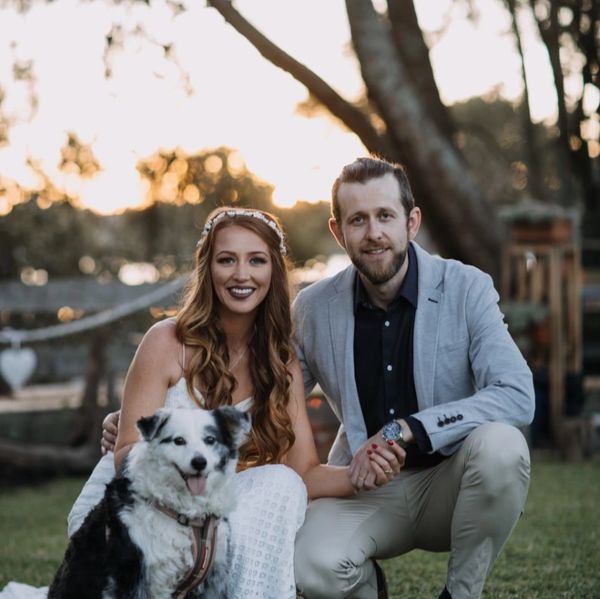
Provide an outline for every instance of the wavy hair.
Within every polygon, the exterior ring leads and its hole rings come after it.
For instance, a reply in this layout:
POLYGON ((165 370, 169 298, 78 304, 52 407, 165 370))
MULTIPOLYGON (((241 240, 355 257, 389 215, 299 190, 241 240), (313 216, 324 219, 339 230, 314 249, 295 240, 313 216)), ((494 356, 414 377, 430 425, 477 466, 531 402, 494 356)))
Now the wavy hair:
MULTIPOLYGON (((252 419, 252 426, 248 441, 240 448, 239 469, 245 469, 251 466, 282 462, 295 439, 287 409, 290 396, 291 377, 288 366, 294 355, 291 341, 292 329, 287 261, 280 248, 281 240, 278 232, 261 219, 237 211, 235 216, 220 217, 202 236, 196 253, 195 268, 184 294, 182 305, 176 319, 176 336, 180 342, 196 350, 186 369, 185 376, 189 394, 200 405, 194 392, 194 380, 200 380, 206 407, 210 409, 224 405, 231 405, 236 382, 228 367, 229 357, 225 335, 218 314, 218 300, 213 284, 210 268, 215 236, 219 230, 234 225, 248 229, 260 237, 268 246, 272 264, 272 277, 267 295, 259 306, 249 346, 251 380, 253 385, 253 401, 249 412, 252 419)), ((207 220, 209 224, 219 214, 228 210, 224 207, 212 211, 207 220)), ((266 212, 253 210, 260 213, 268 220, 280 225, 275 216, 266 212)))

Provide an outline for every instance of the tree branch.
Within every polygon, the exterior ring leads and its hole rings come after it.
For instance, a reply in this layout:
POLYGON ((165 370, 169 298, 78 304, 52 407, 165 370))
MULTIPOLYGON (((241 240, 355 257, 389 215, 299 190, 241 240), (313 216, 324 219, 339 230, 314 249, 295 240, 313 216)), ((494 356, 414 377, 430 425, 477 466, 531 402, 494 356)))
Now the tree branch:
POLYGON ((316 98, 336 117, 358 136, 369 151, 389 157, 394 153, 388 140, 376 131, 369 119, 364 113, 342 97, 330 86, 311 70, 285 52, 272 42, 250 23, 234 8, 229 0, 207 0, 208 4, 215 8, 231 26, 243 36, 269 61, 289 74, 306 87, 311 94, 316 98))
POLYGON ((413 1, 409 0, 388 0, 388 13, 392 37, 400 58, 404 64, 422 102, 427 105, 427 111, 447 138, 451 140, 456 131, 454 124, 447 108, 441 101, 430 60, 429 49, 423 37, 418 21, 413 1))

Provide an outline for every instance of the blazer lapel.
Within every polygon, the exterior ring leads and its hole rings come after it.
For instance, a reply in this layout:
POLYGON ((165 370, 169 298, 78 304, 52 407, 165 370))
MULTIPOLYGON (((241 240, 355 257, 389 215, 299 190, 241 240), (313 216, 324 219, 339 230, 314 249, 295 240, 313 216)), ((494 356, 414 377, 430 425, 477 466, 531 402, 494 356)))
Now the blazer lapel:
POLYGON ((337 289, 337 293, 329 299, 328 310, 335 372, 340 390, 342 416, 344 426, 352 453, 356 451, 367 439, 367 433, 356 385, 354 367, 354 330, 353 293, 354 269, 348 269, 348 276, 344 277, 337 289))
POLYGON ((436 353, 438 343, 440 306, 443 298, 441 269, 438 261, 423 250, 417 244, 413 242, 416 251, 418 264, 418 306, 416 311, 413 338, 413 350, 414 362, 413 367, 415 386, 419 410, 423 410, 433 405, 434 380, 436 353))

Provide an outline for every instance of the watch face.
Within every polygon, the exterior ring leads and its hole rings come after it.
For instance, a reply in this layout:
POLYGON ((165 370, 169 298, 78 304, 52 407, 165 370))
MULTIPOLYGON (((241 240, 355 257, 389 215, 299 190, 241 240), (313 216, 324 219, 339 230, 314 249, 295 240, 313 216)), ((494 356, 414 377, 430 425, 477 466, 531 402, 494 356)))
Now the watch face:
POLYGON ((385 440, 395 441, 402 437, 402 430, 401 425, 395 420, 390 422, 385 425, 382 431, 382 435, 385 440))

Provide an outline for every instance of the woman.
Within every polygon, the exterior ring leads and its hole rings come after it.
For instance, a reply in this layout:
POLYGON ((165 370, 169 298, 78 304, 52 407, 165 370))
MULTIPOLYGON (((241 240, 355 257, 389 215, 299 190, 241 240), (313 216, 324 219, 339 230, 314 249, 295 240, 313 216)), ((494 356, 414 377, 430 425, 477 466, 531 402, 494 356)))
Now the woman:
MULTIPOLYGON (((301 372, 291 345, 291 320, 284 237, 275 217, 257 210, 220 208, 210 214, 197 247, 195 269, 177 317, 157 323, 145 335, 132 362, 125 383, 122 409, 113 462, 118 467, 138 436, 135 424, 141 416, 149 415, 162 406, 210 408, 230 404, 249 411, 253 426, 248 440, 241 449, 237 485, 237 507, 231 515, 233 556, 229 588, 231 597, 294 598, 293 547, 295 534, 304 519, 307 491, 309 497, 350 495, 354 492, 346 468, 320 465, 306 412, 301 372)), ((78 528, 89 511, 101 498, 105 484, 115 474, 111 453, 100 461, 69 515, 69 535, 78 528)), ((26 594, 26 590, 10 596, 8 587, 0 597, 42 597, 46 594, 26 594)))

